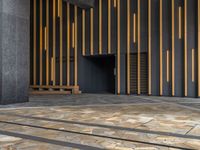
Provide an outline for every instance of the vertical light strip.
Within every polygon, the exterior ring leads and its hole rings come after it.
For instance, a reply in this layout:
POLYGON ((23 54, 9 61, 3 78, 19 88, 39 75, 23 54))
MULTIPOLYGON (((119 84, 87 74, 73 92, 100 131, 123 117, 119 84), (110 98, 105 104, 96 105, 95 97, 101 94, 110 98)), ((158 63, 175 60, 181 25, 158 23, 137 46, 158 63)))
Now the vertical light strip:
POLYGON ((163 15, 162 10, 163 12, 162 5, 162 0, 160 0, 160 96, 164 95, 163 94, 163 55, 162 51, 163 45, 163 23, 162 25, 163 21, 162 23, 163 15))
POLYGON ((148 94, 150 95, 152 94, 151 89, 151 78, 152 80, 151 73, 152 68, 151 63, 151 0, 148 0, 148 94))
POLYGON ((43 75, 42 77, 43 73, 43 65, 42 61, 44 60, 42 58, 43 54, 42 56, 43 52, 43 16, 42 18, 43 14, 42 12, 43 12, 42 6, 43 8, 42 0, 40 0, 40 85, 44 84, 43 83, 43 75))
POLYGON ((116 0, 112 0, 114 1, 114 7, 116 8, 117 3, 116 0))
POLYGON ((34 38, 34 42, 33 47, 34 45, 33 51, 34 49, 33 58, 33 84, 36 85, 36 80, 37 76, 36 78, 37 71, 36 62, 36 55, 37 48, 37 44, 36 40, 37 42, 36 31, 37 33, 36 29, 37 31, 36 26, 37 25, 36 18, 37 14, 36 9, 36 4, 37 6, 36 1, 37 0, 34 0, 34 33, 33 34, 34 38))
POLYGON ((47 48, 47 27, 44 27, 44 49, 46 52, 47 48))
POLYGON ((175 15, 174 10, 175 12, 174 7, 174 0, 171 0, 172 6, 172 96, 175 96, 175 34, 174 36, 175 29, 175 25, 174 24, 175 20, 174 15, 175 15))
POLYGON ((52 56, 51 59, 51 81, 53 81, 53 77, 54 71, 53 67, 54 65, 54 60, 52 56))
POLYGON ((166 53, 166 79, 168 83, 169 81, 169 50, 167 50, 166 53))
POLYGON ((136 20, 136 13, 134 13, 133 16, 133 43, 136 43, 136 23, 137 25, 136 20))
POLYGON ((182 37, 182 9, 180 5, 179 7, 179 39, 183 38, 182 37))
POLYGON ((57 14, 59 18, 60 16, 60 0, 57 0, 57 14))
POLYGON ((120 94, 121 90, 120 84, 120 80, 121 76, 120 71, 121 66, 120 63, 120 54, 121 48, 120 48, 121 46, 121 42, 120 44, 121 40, 121 32, 120 27, 121 29, 120 22, 121 24, 120 13, 120 0, 117 0, 117 94, 120 94))
POLYGON ((53 0, 53 64, 54 62, 53 67, 53 84, 55 87, 56 83, 56 0, 53 0))
POLYGON ((74 45, 75 46, 74 49, 74 85, 77 86, 78 82, 77 84, 78 80, 77 82, 77 29, 78 31, 77 25, 78 21, 77 23, 77 6, 74 6, 74 12, 75 10, 74 15, 74 21, 75 27, 74 42, 75 42, 74 45))
POLYGON ((111 0, 108 0, 108 54, 111 54, 111 0))
POLYGON ((59 2, 59 6, 60 20, 60 86, 64 85, 63 84, 63 17, 62 13, 63 15, 62 10, 62 0, 58 0, 61 2, 59 2))
POLYGON ((45 41, 46 53, 46 85, 49 85, 49 0, 46 0, 46 32, 45 37, 46 37, 45 41))
POLYGON ((71 4, 67 3, 67 86, 71 85, 70 84, 70 5, 71 4))
POLYGON ((99 54, 102 54, 102 0, 99 0, 99 54))
POLYGON ((75 23, 73 21, 72 26, 72 48, 76 47, 75 46, 75 23))
POLYGON ((93 35, 94 37, 93 30, 94 32, 93 26, 94 14, 93 10, 94 12, 93 8, 90 8, 90 55, 93 55, 94 53, 94 51, 93 46, 94 48, 93 43, 93 35))
POLYGON ((195 51, 196 50, 192 49, 192 82, 196 81, 195 80, 195 51))
POLYGON ((130 0, 127 0, 127 94, 130 94, 130 0))
POLYGON ((198 0, 198 97, 200 97, 200 0, 198 0))
POLYGON ((184 95, 187 96, 188 96, 188 85, 187 80, 188 82, 187 77, 188 79, 187 68, 188 68, 187 63, 188 63, 187 58, 187 0, 184 0, 184 86, 185 84, 184 89, 184 95))
POLYGON ((82 12, 82 55, 85 56, 85 9, 83 9, 82 12))
POLYGON ((138 88, 137 86, 138 90, 138 95, 142 94, 141 93, 140 84, 140 77, 141 79, 140 75, 141 73, 140 72, 141 70, 140 65, 141 67, 140 57, 141 45, 140 40, 141 42, 140 35, 140 0, 138 0, 138 9, 137 7, 138 11, 137 9, 138 13, 137 13, 138 15, 137 19, 139 20, 137 21, 138 27, 137 25, 138 29, 138 65, 137 63, 138 67, 138 71, 137 69, 138 73, 137 71, 138 75, 138 88))

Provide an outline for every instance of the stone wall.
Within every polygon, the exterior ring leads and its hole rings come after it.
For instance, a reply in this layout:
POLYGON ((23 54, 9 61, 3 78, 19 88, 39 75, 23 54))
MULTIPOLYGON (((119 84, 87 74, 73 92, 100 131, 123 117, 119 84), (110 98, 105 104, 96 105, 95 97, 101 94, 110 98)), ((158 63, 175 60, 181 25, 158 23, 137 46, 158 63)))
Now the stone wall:
POLYGON ((20 102, 24 102, 28 101, 28 97, 29 75, 29 70, 30 36, 30 0, 0 0, 0 15, 0 103, 3 104, 15 103, 20 102))

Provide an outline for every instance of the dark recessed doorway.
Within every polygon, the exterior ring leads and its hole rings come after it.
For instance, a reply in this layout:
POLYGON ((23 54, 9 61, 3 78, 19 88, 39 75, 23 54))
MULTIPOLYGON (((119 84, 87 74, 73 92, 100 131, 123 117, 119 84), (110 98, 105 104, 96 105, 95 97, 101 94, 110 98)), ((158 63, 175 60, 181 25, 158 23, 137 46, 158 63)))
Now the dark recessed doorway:
POLYGON ((84 83, 86 84, 80 86, 83 93, 115 93, 115 76, 114 72, 115 66, 115 56, 87 56, 89 57, 85 57, 85 58, 87 62, 87 67, 86 65, 87 70, 83 71, 85 72, 84 83))

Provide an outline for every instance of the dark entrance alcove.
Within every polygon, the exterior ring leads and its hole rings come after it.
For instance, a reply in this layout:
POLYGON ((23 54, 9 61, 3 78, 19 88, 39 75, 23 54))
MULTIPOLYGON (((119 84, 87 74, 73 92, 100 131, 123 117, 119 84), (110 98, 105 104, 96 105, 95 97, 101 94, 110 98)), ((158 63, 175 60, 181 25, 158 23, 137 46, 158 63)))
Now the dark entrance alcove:
POLYGON ((113 56, 89 56, 84 58, 83 57, 85 66, 81 79, 82 82, 79 83, 81 90, 84 93, 115 93, 115 76, 114 72, 115 64, 115 57, 113 56))

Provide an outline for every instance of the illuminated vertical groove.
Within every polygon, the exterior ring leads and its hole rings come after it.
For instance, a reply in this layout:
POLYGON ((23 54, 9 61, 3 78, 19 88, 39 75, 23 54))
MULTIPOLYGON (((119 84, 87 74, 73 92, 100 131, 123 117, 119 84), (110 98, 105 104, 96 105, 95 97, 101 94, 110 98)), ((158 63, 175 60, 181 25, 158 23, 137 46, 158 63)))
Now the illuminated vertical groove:
POLYGON ((85 9, 83 9, 82 12, 82 55, 85 56, 85 9))
POLYGON ((141 93, 140 84, 140 80, 141 76, 140 78, 141 72, 140 74, 141 69, 140 68, 141 64, 140 59, 141 45, 140 40, 141 42, 140 35, 140 0, 138 0, 138 9, 137 7, 138 11, 137 9, 138 13, 137 12, 138 16, 137 19, 139 20, 137 21, 138 25, 137 24, 138 30, 138 65, 137 63, 138 67, 138 88, 137 86, 138 90, 138 95, 142 94, 141 93))
POLYGON ((57 14, 59 18, 60 16, 60 0, 57 0, 57 14))
POLYGON ((63 84, 63 17, 62 13, 63 15, 62 10, 62 0, 57 0, 61 2, 59 2, 59 7, 60 21, 60 86, 64 85, 63 84))
POLYGON ((172 6, 172 96, 175 96, 175 37, 174 33, 175 31, 175 25, 174 24, 175 20, 174 15, 175 15, 174 10, 174 0, 171 0, 172 6))
POLYGON ((117 3, 116 1, 118 0, 113 0, 114 2, 114 4, 113 4, 116 9, 117 3))
POLYGON ((195 80, 195 51, 196 50, 192 49, 192 82, 196 81, 195 80))
POLYGON ((136 20, 136 13, 134 13, 133 16, 133 43, 136 43, 136 23, 137 25, 136 20))
POLYGON ((74 21, 75 27, 74 42, 75 42, 74 45, 75 46, 74 49, 74 85, 77 86, 78 85, 77 81, 78 83, 77 78, 77 29, 78 31, 77 25, 78 21, 77 23, 77 6, 74 6, 74 21))
POLYGON ((53 71, 54 60, 52 56, 51 58, 51 81, 53 81, 53 77, 54 69, 53 71))
POLYGON ((130 0, 127 0, 127 94, 130 94, 130 0))
POLYGON ((56 83, 56 0, 53 0, 53 84, 55 87, 56 83))
POLYGON ((93 55, 94 54, 94 50, 93 37, 94 36, 93 33, 94 29, 93 24, 94 17, 94 13, 93 10, 94 12, 93 8, 90 8, 90 55, 93 55))
POLYGON ((47 48, 47 27, 45 25, 44 30, 44 49, 46 52, 47 48))
POLYGON ((200 0, 198 0, 198 97, 200 97, 200 0))
POLYGON ((67 3, 67 86, 71 85, 70 84, 70 5, 71 4, 67 3))
POLYGON ((188 85, 187 80, 188 76, 187 71, 188 66, 187 65, 188 62, 187 57, 187 0, 184 0, 184 95, 187 96, 188 94, 188 85))
POLYGON ((102 54, 102 0, 99 0, 99 54, 102 54))
POLYGON ((42 61, 43 61, 42 57, 43 49, 43 19, 42 14, 43 16, 42 10, 43 12, 42 6, 43 8, 42 0, 40 0, 40 85, 44 84, 43 83, 43 79, 42 74, 43 76, 43 65, 42 61))
POLYGON ((36 26, 37 24, 36 19, 37 15, 36 8, 36 0, 34 0, 34 34, 33 32, 34 36, 33 34, 34 38, 34 43, 33 47, 34 45, 33 51, 34 49, 33 58, 33 84, 36 85, 36 80, 37 76, 36 78, 37 71, 36 62, 36 57, 37 45, 36 47, 37 43, 36 40, 37 42, 36 31, 37 33, 36 29, 37 31, 36 26))
POLYGON ((117 94, 120 94, 121 90, 120 84, 120 80, 121 76, 120 71, 121 66, 120 63, 120 54, 121 48, 120 49, 121 45, 120 41, 121 43, 121 39, 120 35, 121 37, 121 32, 120 27, 121 29, 120 22, 121 24, 120 13, 120 0, 117 0, 117 82, 118 80, 117 85, 117 94))
POLYGON ((148 93, 149 95, 153 94, 151 92, 151 68, 152 70, 151 63, 151 0, 148 0, 148 93))
POLYGON ((162 23, 163 15, 162 10, 163 12, 162 5, 162 0, 160 0, 160 94, 162 97, 163 93, 163 55, 162 51, 163 45, 163 23, 162 25, 163 21, 162 23))
POLYGON ((111 52, 111 0, 108 0, 108 54, 112 53, 111 52))
POLYGON ((76 47, 75 46, 75 23, 73 21, 72 26, 72 48, 76 47))
POLYGON ((45 36, 46 36, 45 40, 46 54, 46 85, 49 85, 49 0, 46 0, 46 32, 45 36))
POLYGON ((166 76, 167 80, 166 78, 167 82, 169 82, 169 56, 170 58, 169 54, 169 50, 167 50, 166 53, 166 76))
POLYGON ((183 38, 182 37, 182 9, 180 5, 179 7, 179 39, 183 38))

